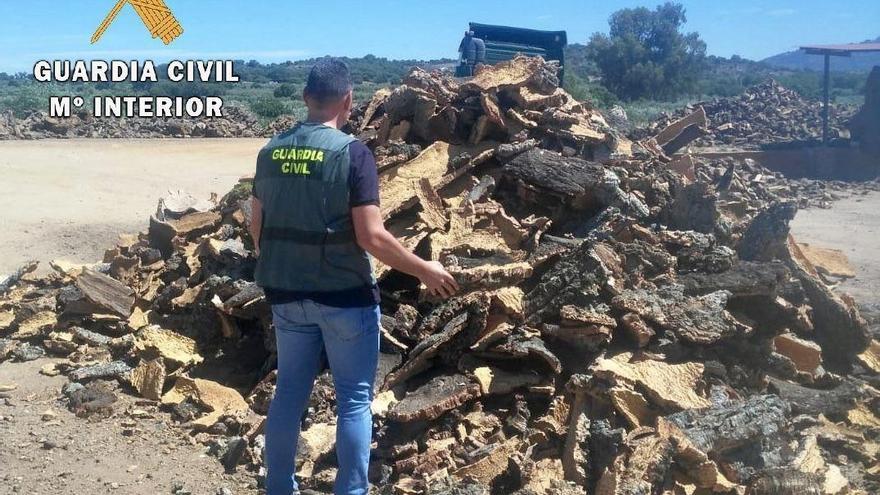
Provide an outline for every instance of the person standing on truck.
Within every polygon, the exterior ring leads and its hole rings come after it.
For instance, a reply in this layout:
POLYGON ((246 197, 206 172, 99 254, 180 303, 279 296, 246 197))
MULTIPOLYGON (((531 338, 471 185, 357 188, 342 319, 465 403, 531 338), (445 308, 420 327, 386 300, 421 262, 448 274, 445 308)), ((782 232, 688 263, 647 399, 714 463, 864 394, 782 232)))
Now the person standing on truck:
POLYGON ((271 305, 277 345, 278 372, 276 389, 266 423, 267 495, 290 495, 297 492, 294 467, 301 420, 319 369, 322 354, 326 352, 337 395, 337 422, 336 445, 338 468, 335 494, 360 495, 368 493, 368 470, 372 430, 371 404, 379 350, 379 293, 368 253, 397 270, 417 277, 432 294, 447 298, 459 289, 454 279, 438 262, 423 261, 406 249, 385 229, 379 206, 378 174, 374 156, 364 144, 339 130, 348 120, 352 106, 352 85, 348 66, 337 59, 324 59, 312 68, 302 95, 308 108, 308 119, 274 138, 258 154, 252 200, 251 231, 258 257, 255 278, 271 305))
POLYGON ((477 44, 473 31, 466 31, 459 47, 460 59, 460 65, 465 68, 466 76, 473 76, 473 68, 476 63, 477 57, 477 44))

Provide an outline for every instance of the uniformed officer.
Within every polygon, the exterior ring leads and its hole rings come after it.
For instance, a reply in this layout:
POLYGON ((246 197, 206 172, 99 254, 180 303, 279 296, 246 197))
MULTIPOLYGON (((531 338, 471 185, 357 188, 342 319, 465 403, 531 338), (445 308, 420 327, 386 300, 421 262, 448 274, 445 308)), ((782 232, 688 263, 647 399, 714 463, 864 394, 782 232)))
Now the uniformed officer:
POLYGON ((459 47, 460 58, 461 60, 470 62, 476 60, 476 46, 474 40, 474 31, 466 31, 459 47))
POLYGON ((466 76, 472 76, 477 57, 477 44, 475 40, 473 31, 466 31, 459 47, 460 61, 461 65, 466 68, 466 76))
POLYGON ((340 60, 324 59, 312 68, 303 95, 308 111, 308 120, 273 138, 259 154, 253 192, 252 232, 258 255, 255 280, 263 288, 272 307, 277 344, 278 370, 276 391, 267 418, 266 433, 267 495, 289 495, 298 491, 293 472, 301 417, 309 398, 322 353, 326 352, 336 389, 338 418, 336 447, 338 467, 335 494, 367 494, 372 422, 370 408, 379 350, 379 292, 372 272, 370 254, 389 266, 419 278, 431 293, 448 298, 459 289, 451 275, 437 262, 426 262, 405 249, 384 227, 380 211, 377 170, 374 158, 367 146, 339 130, 348 120, 352 105, 352 87, 348 67, 340 60))

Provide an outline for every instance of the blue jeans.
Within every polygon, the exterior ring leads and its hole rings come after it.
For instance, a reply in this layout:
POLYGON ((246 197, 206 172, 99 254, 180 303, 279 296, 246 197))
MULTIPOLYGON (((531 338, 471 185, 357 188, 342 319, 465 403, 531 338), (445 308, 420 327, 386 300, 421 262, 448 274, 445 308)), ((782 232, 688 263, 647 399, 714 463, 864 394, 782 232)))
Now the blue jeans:
POLYGON ((337 396, 337 419, 336 449, 338 469, 334 493, 338 495, 360 495, 369 493, 368 470, 372 432, 371 402, 378 361, 380 312, 378 306, 362 308, 336 308, 305 300, 272 307, 277 344, 278 368, 276 391, 269 410, 266 426, 267 495, 290 495, 299 489, 294 478, 296 452, 302 415, 307 405, 320 364, 322 350, 326 350, 337 396))

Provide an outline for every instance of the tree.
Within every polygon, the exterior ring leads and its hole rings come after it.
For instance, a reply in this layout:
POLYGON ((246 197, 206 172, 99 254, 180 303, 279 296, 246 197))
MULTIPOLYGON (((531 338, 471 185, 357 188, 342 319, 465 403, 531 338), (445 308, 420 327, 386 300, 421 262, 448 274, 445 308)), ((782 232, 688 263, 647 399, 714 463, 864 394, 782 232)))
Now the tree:
POLYGON ((603 84, 620 98, 630 100, 642 98, 671 99, 693 90, 705 65, 706 45, 696 32, 683 34, 680 30, 686 21, 685 10, 681 4, 666 3, 652 11, 643 7, 620 10, 611 15, 609 35, 594 33, 588 45, 589 56, 596 64, 602 76, 603 84))

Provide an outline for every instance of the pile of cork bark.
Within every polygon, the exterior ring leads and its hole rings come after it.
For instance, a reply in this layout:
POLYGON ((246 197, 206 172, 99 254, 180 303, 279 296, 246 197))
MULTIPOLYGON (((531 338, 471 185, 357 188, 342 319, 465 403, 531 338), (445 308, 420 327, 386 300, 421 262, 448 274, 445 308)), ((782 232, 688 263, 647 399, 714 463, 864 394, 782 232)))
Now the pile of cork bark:
MULTIPOLYGON (((673 115, 665 115, 648 127, 632 132, 633 137, 642 137, 656 133, 675 119, 699 107, 703 108, 711 122, 706 134, 694 142, 694 146, 752 148, 792 146, 821 142, 822 136, 822 102, 808 99, 772 80, 750 87, 742 95, 726 98, 717 98, 692 105, 673 115)), ((853 115, 852 109, 843 106, 833 105, 829 113, 829 139, 848 138, 847 122, 853 115)))
POLYGON ((282 117, 268 123, 265 127, 259 124, 256 115, 241 106, 231 104, 223 108, 224 116, 216 118, 176 118, 160 119, 138 118, 123 119, 111 118, 95 118, 85 111, 73 114, 67 118, 52 117, 45 112, 34 112, 23 118, 17 118, 10 112, 0 115, 0 140, 68 139, 73 138, 240 138, 267 137, 279 132, 292 120, 288 117, 282 117))
MULTIPOLYGON (((555 66, 539 59, 521 58, 482 70, 466 83, 416 69, 399 88, 381 91, 353 116, 349 128, 377 152, 380 173, 381 208, 389 230, 420 257, 442 261, 463 289, 447 301, 431 300, 413 279, 378 263, 373 267, 383 293, 382 351, 376 383, 372 479, 380 493, 803 494, 876 493, 880 486, 880 379, 880 348, 851 300, 828 289, 810 259, 788 234, 798 201, 766 181, 745 180, 736 166, 669 159, 670 153, 706 130, 705 116, 690 116, 642 142, 631 142, 607 125, 600 113, 559 90, 555 66)), ((134 393, 177 418, 197 440, 216 447, 226 468, 263 469, 263 422, 274 388, 274 344, 269 307, 252 277, 255 261, 247 231, 249 184, 245 181, 222 199, 204 202, 179 193, 162 199, 145 233, 122 237, 98 265, 80 266, 57 262, 50 277, 34 278, 28 265, 0 285, 0 359, 26 360, 47 353, 66 358, 56 369, 72 381, 64 390, 71 408, 82 414, 113 414, 114 393, 134 393)), ((318 379, 304 424, 297 468, 304 487, 328 491, 335 473, 335 404, 328 373, 318 379)))

